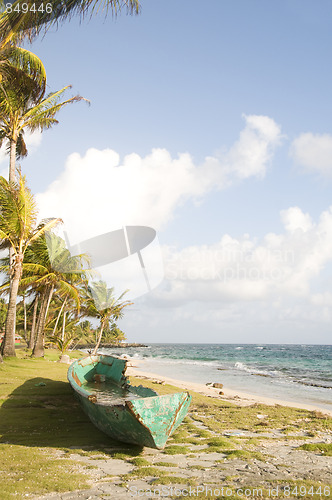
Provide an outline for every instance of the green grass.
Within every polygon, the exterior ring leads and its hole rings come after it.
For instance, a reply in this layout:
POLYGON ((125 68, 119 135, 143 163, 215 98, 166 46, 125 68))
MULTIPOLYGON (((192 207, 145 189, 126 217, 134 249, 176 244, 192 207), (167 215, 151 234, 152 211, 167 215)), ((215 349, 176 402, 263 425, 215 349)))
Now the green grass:
POLYGON ((177 467, 177 464, 171 462, 161 461, 159 462, 157 462, 153 465, 160 467, 177 467))
POLYGON ((187 478, 171 476, 166 476, 161 478, 155 483, 156 487, 160 485, 178 484, 181 485, 189 485, 194 486, 198 484, 196 480, 191 478, 187 478))
POLYGON ((193 407, 191 410, 191 416, 195 421, 203 423, 210 431, 219 434, 226 430, 232 429, 236 429, 252 431, 255 427, 255 431, 267 432, 275 430, 286 429, 288 433, 299 432, 307 433, 308 432, 327 431, 332 430, 332 419, 316 411, 311 412, 303 409, 292 408, 280 406, 268 406, 257 404, 248 407, 242 407, 233 405, 217 400, 208 403, 204 402, 203 396, 193 398, 193 407), (264 427, 256 415, 263 414, 268 415, 264 421, 264 427))
POLYGON ((185 454, 190 453, 191 450, 188 447, 184 446, 167 446, 164 450, 164 452, 166 455, 170 455, 185 454))
POLYGON ((200 438, 194 437, 190 437, 183 441, 183 442, 187 444, 200 445, 204 444, 203 440, 200 438))
MULTIPOLYGON (((287 429, 287 434, 303 432, 303 434, 332 431, 332 419, 319 411, 311 411, 277 405, 269 406, 257 403, 250 406, 236 406, 235 404, 223 401, 217 398, 211 398, 192 392, 192 402, 190 408, 190 416, 185 419, 183 425, 174 435, 174 442, 185 442, 193 437, 210 438, 215 434, 219 435, 231 429, 252 431, 266 433, 276 430, 287 429), (261 414, 267 415, 263 422, 256 416, 261 414), (199 428, 194 422, 204 424, 206 429, 199 428)), ((158 386, 157 391, 160 395, 179 391, 177 387, 166 384, 158 386)), ((142 384, 155 390, 157 386, 148 380, 142 380, 130 376, 131 384, 136 385, 142 384)))
POLYGON ((225 451, 226 454, 228 459, 238 459, 249 460, 256 459, 261 461, 264 462, 266 461, 266 457, 261 453, 253 451, 245 450, 240 449, 242 450, 237 450, 225 451))
MULTIPOLYGON (((19 350, 17 358, 7 359, 0 367, 0 460, 2 476, 7 480, 2 481, 0 497, 5 500, 30 494, 40 495, 52 492, 60 493, 88 487, 88 475, 78 471, 77 463, 69 459, 71 453, 93 458, 108 457, 117 458, 133 464, 136 468, 133 472, 122 477, 123 481, 150 476, 156 478, 153 484, 196 484, 195 479, 175 477, 162 467, 178 467, 175 463, 167 462, 168 455, 186 455, 189 461, 200 453, 216 452, 227 459, 241 459, 247 461, 254 459, 265 461, 267 456, 260 454, 257 449, 264 437, 257 433, 285 429, 287 433, 278 438, 284 441, 319 436, 321 431, 328 432, 332 429, 332 420, 319 412, 311 412, 301 409, 255 405, 248 407, 239 407, 219 399, 213 399, 193 393, 193 403, 186 419, 170 440, 168 446, 159 454, 157 463, 151 464, 147 459, 153 460, 153 455, 145 458, 146 452, 141 447, 122 444, 111 439, 96 429, 80 408, 67 381, 67 365, 57 363, 59 352, 47 349, 45 359, 33 359, 23 350, 19 350), (256 433, 256 438, 228 437, 223 433, 242 429, 256 433), (267 425, 262 427, 257 415, 262 413, 268 416, 263 420, 267 425), (64 458, 56 458, 53 450, 61 450, 64 458), (294 438, 291 433, 304 434, 294 438), (205 428, 199 427, 201 422, 205 428)), ((331 446, 323 443, 307 443, 299 448, 331 457, 331 446)), ((158 394, 178 392, 178 388, 166 384, 157 386, 158 394)), ((150 380, 131 379, 134 384, 157 388, 150 380)), ((214 460, 215 467, 221 471, 221 462, 214 460)), ((88 471, 93 465, 83 466, 83 470, 88 471)), ((195 471, 195 466, 188 463, 189 468, 195 471)), ((74 357, 78 357, 79 353, 70 353, 74 357)), ((201 466, 196 466, 197 474, 201 466)))
POLYGON ((332 443, 308 443, 298 447, 301 449, 306 451, 317 452, 326 456, 332 456, 332 443))
POLYGON ((149 466, 152 464, 149 461, 142 457, 136 457, 136 458, 129 460, 129 462, 138 467, 143 466, 149 466))
POLYGON ((127 445, 127 448, 123 448, 123 446, 121 446, 121 443, 117 443, 118 447, 118 449, 114 449, 110 450, 106 448, 105 447, 105 452, 107 451, 108 454, 113 457, 113 458, 126 460, 131 457, 137 457, 143 452, 143 448, 138 446, 132 445, 127 445))
POLYGON ((172 442, 181 443, 191 437, 190 433, 183 427, 182 427, 180 431, 176 431, 172 437, 172 439, 171 437, 172 442))
POLYGON ((5 444, 0 444, 0 460, 2 473, 6 480, 1 483, 1 499, 5 499, 29 493, 40 494, 51 491, 55 492, 70 491, 80 488, 87 488, 88 486, 86 475, 75 473, 76 463, 67 459, 57 459, 47 450, 43 450, 29 447, 5 444))
POLYGON ((158 478, 162 476, 167 475, 167 472, 163 470, 156 467, 150 466, 145 466, 147 467, 142 467, 135 469, 132 473, 127 475, 127 477, 131 476, 131 478, 135 477, 142 478, 149 476, 154 477, 158 477, 158 478))
MULTIPOLYGON (((11 498, 14 494, 29 493, 41 494, 51 492, 61 492, 87 488, 87 475, 75 472, 74 462, 66 458, 60 459, 54 458, 53 449, 67 450, 66 457, 71 453, 85 454, 102 453, 113 457, 122 453, 127 457, 140 455, 142 448, 126 446, 109 438, 95 428, 80 408, 67 381, 68 365, 55 362, 59 357, 59 351, 46 350, 45 358, 31 359, 25 350, 17 350, 18 358, 7 358, 0 366, 0 460, 2 476, 7 478, 1 484, 1 499, 11 498), (39 385, 42 381, 44 385, 39 385)), ((80 356, 77 352, 71 354, 75 357, 80 356)))
POLYGON ((215 438, 204 439, 204 443, 211 447, 218 447, 222 449, 228 449, 233 448, 235 444, 237 444, 238 441, 232 438, 213 437, 215 438))
POLYGON ((201 465, 192 465, 188 467, 189 469, 194 470, 206 470, 206 467, 201 465))

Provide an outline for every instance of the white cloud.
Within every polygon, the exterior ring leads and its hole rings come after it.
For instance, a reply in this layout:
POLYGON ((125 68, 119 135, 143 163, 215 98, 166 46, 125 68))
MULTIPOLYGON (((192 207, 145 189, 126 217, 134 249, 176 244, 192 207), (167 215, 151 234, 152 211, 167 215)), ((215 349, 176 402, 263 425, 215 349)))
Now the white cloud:
POLYGON ((311 281, 318 277, 326 265, 332 261, 332 207, 321 214, 319 221, 315 224, 308 214, 304 214, 298 207, 293 207, 280 213, 286 230, 283 234, 268 233, 260 243, 246 235, 240 240, 225 234, 217 244, 188 247, 179 251, 169 247, 164 247, 165 271, 168 286, 158 292, 154 297, 164 306, 194 301, 222 303, 248 301, 278 301, 290 297, 311 298, 311 281))
POLYGON ((320 134, 303 133, 292 142, 290 153, 295 162, 309 171, 318 172, 323 175, 330 176, 332 175, 332 135, 326 134, 318 135, 320 134))
POLYGON ((325 292, 321 293, 316 293, 311 296, 311 300, 312 304, 320 306, 326 306, 330 309, 331 309, 332 303, 332 293, 330 292, 325 292))
POLYGON ((243 115, 246 121, 246 127, 241 131, 239 139, 231 149, 228 154, 227 160, 229 163, 229 169, 234 171, 241 180, 252 176, 264 177, 266 172, 266 168, 272 156, 275 147, 279 144, 281 139, 280 128, 270 117, 254 115, 248 116, 243 115))
POLYGON ((64 219, 73 243, 126 225, 146 225, 159 229, 171 218, 177 205, 189 197, 202 196, 206 188, 206 182, 196 170, 189 155, 183 154, 173 160, 166 150, 156 149, 149 155, 143 158, 136 154, 127 155, 121 165, 118 153, 111 150, 103 150, 89 149, 84 157, 74 153, 68 158, 65 170, 57 180, 50 185, 46 192, 37 196, 42 216, 60 216, 64 219))
POLYGON ((6 151, 6 147, 3 145, 0 149, 0 164, 6 160, 9 161, 8 158, 7 152, 6 151))
POLYGON ((234 238, 226 234, 216 244, 187 247, 181 250, 164 246, 164 255, 166 279, 163 285, 134 305, 139 310, 126 315, 124 327, 132 339, 148 342, 232 342, 324 343, 329 339, 332 316, 332 295, 330 291, 332 251, 332 208, 322 213, 316 223, 296 206, 281 214, 286 228, 281 234, 268 233, 260 242, 246 235, 241 238, 234 238), (322 276, 326 287, 317 288, 317 283, 321 284, 322 276))
MULTIPOLYGON (((261 341, 271 338, 263 329, 268 328, 278 340, 291 341, 277 331, 280 325, 287 325, 286 331, 298 331, 298 336, 306 327, 309 337, 311 325, 326 324, 332 320, 331 295, 328 291, 314 289, 313 284, 332 261, 332 208, 322 213, 318 221, 314 221, 311 216, 295 206, 282 211, 280 215, 285 229, 280 234, 268 233, 260 242, 246 234, 240 239, 225 234, 213 245, 192 246, 181 250, 168 247, 163 248, 166 278, 159 288, 146 296, 146 309, 143 300, 139 314, 128 315, 128 325, 132 321, 133 332, 158 331, 158 341, 187 341, 198 340, 202 328, 214 331, 205 341, 220 341, 220 327, 228 327, 224 341, 236 341, 231 332, 242 332, 245 324, 250 326, 252 332, 260 331, 261 341)), ((119 228, 123 225, 148 225, 160 230, 171 220, 179 206, 188 200, 199 200, 214 189, 222 189, 250 177, 261 177, 265 175, 274 150, 281 141, 280 128, 271 118, 260 116, 246 116, 244 127, 234 145, 223 156, 206 158, 202 165, 197 165, 189 154, 181 154, 174 158, 164 149, 155 149, 145 157, 132 153, 121 161, 116 151, 89 149, 83 157, 76 153, 69 156, 64 171, 44 192, 38 195, 38 202, 43 216, 62 216, 69 230, 71 243, 119 228)), ((122 269, 112 270, 110 280, 130 273, 131 265, 137 265, 136 261, 122 269)))
POLYGON ((331 306, 314 305, 311 301, 301 298, 292 298, 288 296, 283 300, 278 301, 264 300, 233 302, 211 302, 197 301, 178 304, 174 302, 172 309, 157 307, 148 295, 144 302, 135 302, 135 306, 127 311, 121 327, 132 341, 155 342, 252 343, 327 343, 330 337, 330 326, 332 319, 332 313, 331 306))
POLYGON ((238 179, 242 179, 252 176, 263 176, 274 148, 280 141, 280 129, 271 118, 262 116, 245 116, 245 125, 237 142, 222 158, 208 157, 202 165, 195 165, 190 154, 180 154, 175 159, 164 149, 154 149, 146 158, 134 153, 126 156, 121 163, 117 153, 109 149, 103 150, 89 149, 83 157, 76 153, 69 156, 65 169, 58 179, 52 183, 44 193, 37 195, 42 217, 59 216, 64 219, 69 230, 71 243, 126 225, 137 224, 151 226, 156 229, 162 228, 174 215, 176 208, 189 199, 199 199, 212 189, 222 189, 238 179))
POLYGON ((304 214, 299 207, 290 207, 289 209, 281 211, 281 218, 287 231, 291 232, 300 229, 305 232, 309 230, 313 227, 313 223, 310 214, 304 214))
POLYGON ((25 134, 25 140, 29 154, 31 154, 40 146, 42 139, 42 134, 39 130, 36 131, 32 133, 28 131, 25 134))

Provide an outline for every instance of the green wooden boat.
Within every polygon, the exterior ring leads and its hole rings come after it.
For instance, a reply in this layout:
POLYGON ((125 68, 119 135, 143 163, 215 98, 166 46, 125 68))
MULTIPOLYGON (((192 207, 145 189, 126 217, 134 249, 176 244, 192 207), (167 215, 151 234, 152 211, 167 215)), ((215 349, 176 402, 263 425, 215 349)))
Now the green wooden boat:
POLYGON ((76 361, 69 366, 68 373, 68 379, 85 412, 96 427, 114 439, 128 443, 159 449, 163 449, 168 438, 181 423, 189 408, 191 397, 188 392, 170 394, 159 396, 154 390, 141 386, 131 386, 125 374, 127 366, 127 360, 115 356, 99 355, 92 355, 76 361))

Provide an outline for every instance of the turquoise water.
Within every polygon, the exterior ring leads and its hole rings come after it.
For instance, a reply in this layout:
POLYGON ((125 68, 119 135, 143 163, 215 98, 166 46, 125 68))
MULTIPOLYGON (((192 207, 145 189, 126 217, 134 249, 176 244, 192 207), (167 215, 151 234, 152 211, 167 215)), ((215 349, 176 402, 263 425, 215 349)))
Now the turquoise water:
POLYGON ((227 388, 288 401, 312 404, 332 411, 332 345, 293 345, 241 344, 151 344, 146 348, 106 349, 100 351, 118 355, 125 354, 134 360, 144 360, 139 366, 142 370, 154 372, 161 375, 199 383, 220 382, 227 388))

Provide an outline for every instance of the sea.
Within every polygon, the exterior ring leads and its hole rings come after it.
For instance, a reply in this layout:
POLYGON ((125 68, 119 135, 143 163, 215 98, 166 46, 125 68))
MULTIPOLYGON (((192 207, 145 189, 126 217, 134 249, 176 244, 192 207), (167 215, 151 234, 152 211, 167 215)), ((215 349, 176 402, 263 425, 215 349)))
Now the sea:
POLYGON ((137 366, 141 370, 184 381, 204 384, 218 382, 223 384, 225 388, 284 401, 315 406, 319 408, 332 411, 332 345, 249 344, 166 344, 154 343, 144 347, 116 348, 99 349, 102 353, 128 356, 135 365, 135 360, 141 360, 137 366))

